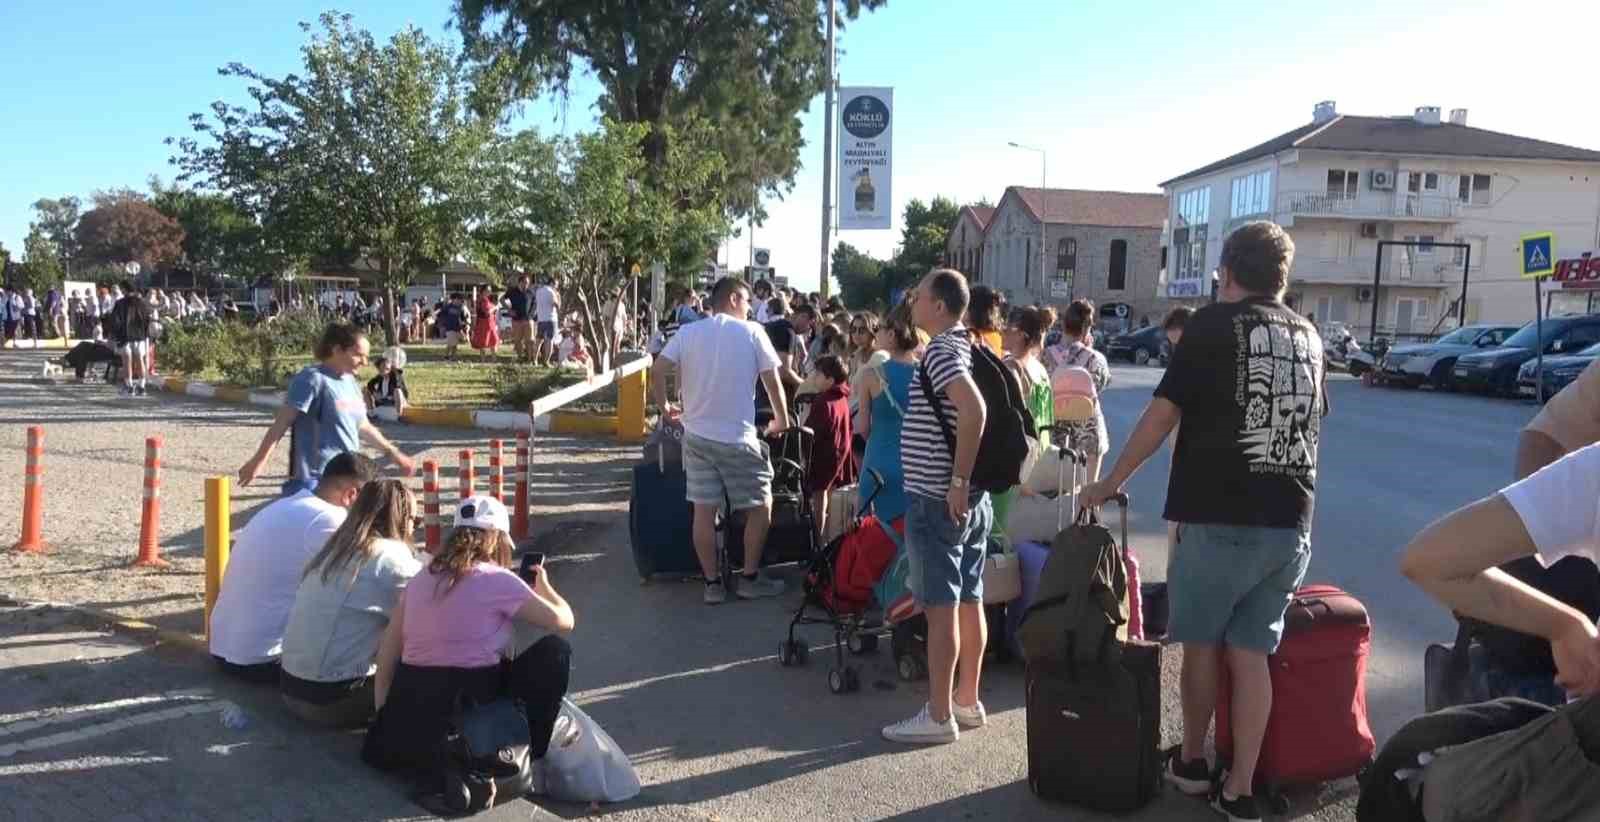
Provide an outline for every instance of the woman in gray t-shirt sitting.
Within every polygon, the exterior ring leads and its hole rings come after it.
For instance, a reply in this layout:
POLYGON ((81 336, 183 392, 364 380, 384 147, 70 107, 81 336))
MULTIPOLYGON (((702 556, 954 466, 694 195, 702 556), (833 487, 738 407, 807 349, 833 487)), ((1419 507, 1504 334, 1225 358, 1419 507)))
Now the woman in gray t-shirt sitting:
POLYGON ((397 601, 408 582, 422 567, 409 542, 416 502, 401 479, 379 479, 365 485, 342 525, 305 567, 283 641, 280 684, 284 701, 294 713, 313 723, 339 727, 364 726, 375 712, 374 681, 376 650, 397 601))

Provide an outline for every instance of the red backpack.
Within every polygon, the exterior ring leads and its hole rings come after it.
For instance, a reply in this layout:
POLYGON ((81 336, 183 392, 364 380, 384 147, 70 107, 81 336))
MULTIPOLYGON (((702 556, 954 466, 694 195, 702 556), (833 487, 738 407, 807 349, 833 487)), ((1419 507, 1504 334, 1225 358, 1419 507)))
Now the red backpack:
POLYGON ((831 607, 838 611, 849 613, 863 611, 873 599, 873 590, 897 555, 899 545, 903 542, 904 518, 897 519, 887 528, 877 517, 868 515, 862 519, 858 527, 842 536, 834 563, 834 574, 831 586, 825 593, 831 607))

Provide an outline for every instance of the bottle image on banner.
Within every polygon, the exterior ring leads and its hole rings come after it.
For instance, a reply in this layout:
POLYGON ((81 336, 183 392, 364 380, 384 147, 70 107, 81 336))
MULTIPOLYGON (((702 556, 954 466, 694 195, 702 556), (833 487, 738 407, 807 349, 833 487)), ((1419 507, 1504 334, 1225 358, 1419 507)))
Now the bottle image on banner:
POLYGON ((871 179, 870 170, 863 166, 856 176, 854 199, 855 208, 858 212, 875 213, 876 192, 871 179))

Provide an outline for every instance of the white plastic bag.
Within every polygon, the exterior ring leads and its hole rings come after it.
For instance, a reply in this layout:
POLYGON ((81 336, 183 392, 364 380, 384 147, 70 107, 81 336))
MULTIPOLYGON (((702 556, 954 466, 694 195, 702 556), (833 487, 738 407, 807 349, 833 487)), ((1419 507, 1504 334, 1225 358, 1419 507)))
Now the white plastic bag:
POLYGON ((640 781, 630 761, 613 740, 594 720, 569 700, 563 699, 562 708, 556 720, 549 748, 543 760, 545 794, 552 799, 575 802, 622 802, 634 797, 640 792, 640 781))

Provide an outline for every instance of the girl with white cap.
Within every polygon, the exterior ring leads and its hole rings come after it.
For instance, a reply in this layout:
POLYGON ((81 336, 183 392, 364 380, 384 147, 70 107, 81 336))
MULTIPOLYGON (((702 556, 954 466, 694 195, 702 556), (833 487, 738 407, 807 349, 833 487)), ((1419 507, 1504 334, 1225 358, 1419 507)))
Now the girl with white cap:
POLYGON ((505 695, 521 701, 526 714, 533 759, 544 756, 568 683, 571 648, 563 636, 573 630, 574 610, 553 587, 543 566, 533 566, 528 582, 509 568, 513 547, 505 505, 490 496, 473 496, 461 502, 450 538, 406 586, 378 650, 375 695, 379 714, 365 741, 362 758, 379 769, 408 771, 426 789, 435 789, 442 776, 436 767, 443 739, 458 703, 485 703, 505 695), (515 621, 553 631, 511 660, 502 656, 512 643, 515 621))

